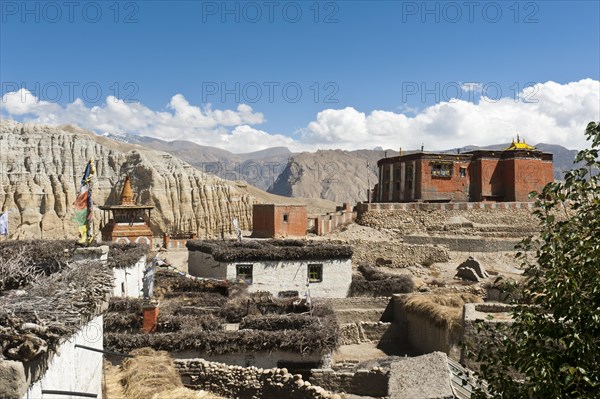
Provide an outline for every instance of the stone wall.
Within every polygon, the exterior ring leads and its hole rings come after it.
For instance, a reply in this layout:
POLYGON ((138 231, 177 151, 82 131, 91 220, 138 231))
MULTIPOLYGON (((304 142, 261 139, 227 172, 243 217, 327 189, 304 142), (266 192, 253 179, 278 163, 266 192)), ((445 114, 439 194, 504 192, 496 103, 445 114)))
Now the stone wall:
POLYGON ((458 202, 438 203, 416 202, 408 202, 404 203, 360 203, 356 205, 360 216, 364 212, 370 211, 387 210, 422 210, 426 211, 437 210, 460 210, 483 209, 533 209, 534 205, 532 202, 458 202))
POLYGON ((300 374, 292 375, 284 368, 265 369, 253 367, 230 366, 222 363, 209 362, 202 359, 176 360, 175 365, 181 376, 184 383, 190 387, 196 387, 200 390, 206 390, 226 397, 242 399, 280 398, 291 399, 341 399, 339 395, 331 393, 320 387, 312 385, 309 381, 304 381, 300 374))
POLYGON ((447 247, 436 245, 415 245, 412 243, 384 242, 368 240, 352 240, 351 244, 354 250, 352 260, 354 265, 359 265, 364 264, 372 266, 383 266, 401 268, 417 265, 430 265, 436 262, 445 262, 450 259, 447 247))
POLYGON ((388 393, 389 372, 376 367, 370 370, 358 370, 355 372, 342 372, 329 369, 315 369, 311 370, 311 376, 309 379, 311 383, 333 392, 342 392, 356 395, 374 397, 385 397, 388 393))
POLYGON ((516 246, 521 240, 506 240, 462 237, 444 237, 436 236, 414 235, 406 235, 402 238, 407 245, 414 244, 414 246, 419 245, 442 245, 448 248, 452 251, 467 252, 495 252, 514 251, 516 246))
POLYGON ((203 359, 209 362, 222 363, 228 365, 235 366, 248 367, 253 366, 259 368, 268 369, 278 367, 282 365, 296 365, 303 369, 303 365, 312 364, 311 368, 318 367, 324 368, 331 367, 332 361, 331 353, 316 353, 304 354, 288 351, 268 351, 236 353, 212 354, 195 350, 182 350, 184 351, 172 352, 172 358, 184 360, 203 359))
POLYGON ((500 303, 491 303, 473 303, 465 304, 463 308, 462 335, 461 339, 463 346, 460 355, 460 362, 470 368, 478 370, 478 363, 474 360, 479 351, 487 347, 486 341, 492 339, 497 342, 495 335, 500 333, 503 327, 505 328, 513 321, 510 312, 514 309, 512 305, 500 303), (494 327, 493 330, 486 331, 486 327, 494 327), (474 356, 468 356, 468 352, 472 352, 474 356))
POLYGON ((380 321, 392 322, 391 306, 389 297, 350 297, 345 299, 329 298, 321 298, 317 300, 320 303, 326 304, 331 306, 340 324, 354 323, 358 320, 365 322, 371 322, 376 323, 380 321), (388 307, 390 310, 389 319, 385 318, 388 307))
POLYGON ((379 322, 359 321, 357 322, 341 324, 340 329, 340 341, 341 345, 347 345, 371 342, 379 344, 387 344, 397 341, 397 332, 394 332, 394 327, 393 323, 387 322, 379 322))
POLYGON ((408 235, 418 233, 489 236, 502 237, 509 237, 522 236, 536 231, 540 221, 532 214, 533 203, 512 203, 477 202, 473 203, 395 203, 361 204, 357 205, 358 209, 357 223, 374 228, 396 229, 402 234, 408 235))

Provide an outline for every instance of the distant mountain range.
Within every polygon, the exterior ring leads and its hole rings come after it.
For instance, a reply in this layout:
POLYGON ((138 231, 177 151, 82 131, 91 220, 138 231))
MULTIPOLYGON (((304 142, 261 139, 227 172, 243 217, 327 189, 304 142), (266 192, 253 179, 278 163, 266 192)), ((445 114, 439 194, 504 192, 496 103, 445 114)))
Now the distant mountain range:
MULTIPOLYGON (((104 135, 115 140, 138 144, 152 149, 170 153, 203 171, 230 180, 245 181, 251 185, 273 194, 290 197, 317 198, 329 200, 339 204, 347 201, 354 203, 366 200, 368 184, 373 187, 377 180, 377 161, 384 157, 398 156, 398 151, 381 149, 348 151, 342 150, 319 150, 315 152, 292 153, 287 147, 275 147, 251 153, 236 154, 215 147, 203 146, 187 141, 165 141, 153 138, 131 135, 118 136, 112 135, 104 135)), ((565 171, 572 168, 577 151, 568 149, 559 145, 540 143, 534 146, 544 152, 551 152, 554 157, 554 179, 561 180, 565 171)), ((476 146, 467 146, 457 149, 463 152, 479 149, 490 149, 499 150, 509 147, 509 142, 482 147, 476 146)), ((456 148, 441 152, 457 152, 456 148)))
POLYGON ((259 151, 242 154, 235 154, 219 148, 199 145, 189 141, 178 140, 170 142, 150 137, 131 135, 118 135, 104 134, 104 136, 114 140, 134 144, 138 144, 148 148, 169 153, 185 161, 204 172, 229 180, 240 181, 245 181, 255 187, 266 190, 272 185, 288 164, 293 153, 287 147, 274 147, 259 151))

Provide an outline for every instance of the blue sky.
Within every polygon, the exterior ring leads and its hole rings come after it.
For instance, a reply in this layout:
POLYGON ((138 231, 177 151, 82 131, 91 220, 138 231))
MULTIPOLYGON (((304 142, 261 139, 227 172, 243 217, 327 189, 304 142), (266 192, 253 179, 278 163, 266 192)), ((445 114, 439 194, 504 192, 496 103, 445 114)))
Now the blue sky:
MULTIPOLYGON (((356 114, 340 115, 336 126, 318 127, 320 111, 351 109, 368 117, 379 111, 415 116, 458 95, 469 105, 478 105, 482 90, 492 99, 516 97, 526 84, 553 82, 562 85, 589 79, 593 93, 600 77, 600 2, 592 1, 478 2, 471 11, 466 2, 347 1, 327 2, 202 2, 198 1, 78 2, 71 15, 63 2, 14 2, 1 0, 0 96, 24 87, 40 100, 58 103, 63 109, 76 98, 82 98, 86 111, 95 106, 104 107, 107 95, 130 101, 135 100, 152 112, 173 112, 169 105, 172 97, 179 94, 192 106, 203 108, 210 102, 213 110, 234 110, 242 102, 263 116, 243 118, 238 122, 228 121, 209 127, 223 136, 241 125, 266 133, 248 141, 249 148, 288 143, 281 137, 290 137, 306 148, 329 147, 347 142, 334 130, 346 128, 356 114), (456 91, 464 83, 477 83, 474 93, 456 91), (231 92, 222 98, 224 87, 231 92)), ((18 114, 3 101, 3 115, 20 120, 53 120, 41 110, 18 114)), ((176 136, 211 145, 210 137, 199 130, 176 136)), ((588 119, 598 117, 588 98, 587 109, 573 111, 588 119)), ((140 134, 152 134, 153 130, 124 125, 114 128, 140 134)), ((444 134, 443 119, 421 128, 424 135, 436 126, 444 134)), ((460 137, 467 139, 460 129, 449 130, 458 146, 460 137)), ((241 151, 229 140, 212 144, 241 151)), ((58 122, 69 122, 69 112, 62 112, 58 122)), ((382 139, 373 143, 396 145, 398 141, 382 139)), ((547 100, 540 91, 529 97, 547 100)), ((492 140, 503 139, 514 126, 492 140)), ((173 136, 158 130, 156 137, 173 136)), ((557 121, 557 126, 570 124, 565 121, 557 121)), ((558 130, 553 138, 567 133, 558 130)), ((103 126, 83 126, 101 130, 103 126)), ((81 121, 73 115, 73 124, 81 121)))

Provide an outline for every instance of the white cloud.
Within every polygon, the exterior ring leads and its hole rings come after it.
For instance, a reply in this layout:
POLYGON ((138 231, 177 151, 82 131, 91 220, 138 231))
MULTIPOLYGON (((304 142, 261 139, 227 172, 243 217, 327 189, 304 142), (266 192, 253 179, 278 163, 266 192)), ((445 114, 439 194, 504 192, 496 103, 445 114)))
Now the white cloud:
MULTIPOLYGON (((201 107, 190 104, 183 95, 177 94, 172 97, 165 110, 155 111, 139 103, 128 103, 109 96, 101 106, 87 107, 80 98, 65 106, 39 100, 25 89, 2 96, 2 115, 24 120, 52 124, 72 123, 97 132, 126 133, 151 136, 167 140, 181 139, 223 148, 235 152, 248 152, 274 146, 286 146, 295 151, 338 148, 355 149, 377 147, 415 149, 424 144, 427 150, 442 150, 471 144, 484 145, 510 141, 518 133, 532 144, 544 142, 564 145, 569 148, 584 148, 586 144, 583 132, 589 120, 600 120, 600 82, 588 78, 562 85, 551 81, 522 90, 515 98, 488 99, 483 97, 475 103, 463 100, 443 102, 415 111, 413 115, 380 110, 365 113, 352 108, 322 110, 305 128, 292 133, 294 138, 257 129, 251 126, 264 123, 263 113, 255 112, 249 105, 241 104, 234 110, 213 110, 210 104, 201 107)), ((478 91, 477 87, 468 84, 464 89, 478 91)))
POLYGON ((310 122, 301 135, 304 142, 322 148, 343 148, 348 149, 371 148, 378 146, 395 149, 399 147, 414 149, 424 144, 426 150, 441 150, 473 144, 486 145, 508 142, 518 133, 532 144, 543 142, 563 145, 568 148, 582 148, 586 146, 584 132, 587 122, 600 120, 600 82, 588 78, 580 81, 564 84, 549 82, 525 89, 515 98, 488 99, 482 97, 477 103, 461 100, 439 103, 423 109, 413 116, 377 110, 367 115, 350 107, 340 110, 327 110, 320 112, 314 122, 310 122))

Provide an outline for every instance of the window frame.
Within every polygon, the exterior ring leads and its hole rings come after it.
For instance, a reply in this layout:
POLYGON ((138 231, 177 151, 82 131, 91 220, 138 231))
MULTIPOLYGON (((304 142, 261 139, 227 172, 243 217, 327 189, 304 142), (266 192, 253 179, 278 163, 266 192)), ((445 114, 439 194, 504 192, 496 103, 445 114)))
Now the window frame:
POLYGON ((289 213, 284 213, 283 216, 283 223, 289 223, 289 213))
POLYGON ((236 264, 236 280, 244 280, 245 284, 251 285, 253 282, 253 264, 236 264), (241 273, 241 268, 249 268, 250 274, 249 272, 250 278, 244 277, 248 275, 246 274, 248 273, 241 273))
POLYGON ((454 165, 452 161, 432 161, 430 167, 431 165, 431 177, 436 178, 449 178, 453 177, 454 165))
POLYGON ((323 264, 321 263, 310 263, 312 264, 308 264, 307 270, 307 274, 308 282, 311 283, 319 283, 323 282, 323 264), (316 271, 310 270, 315 267, 319 268, 316 271), (313 273, 316 273, 316 278, 312 277, 313 273))

